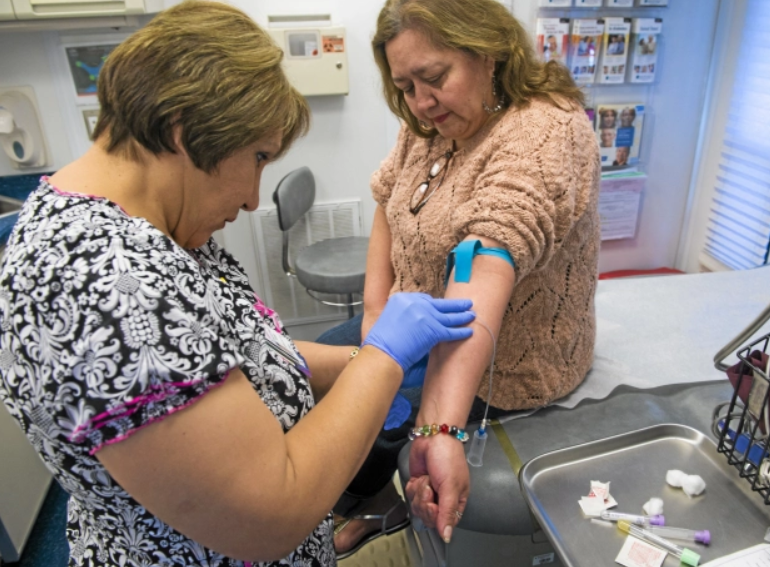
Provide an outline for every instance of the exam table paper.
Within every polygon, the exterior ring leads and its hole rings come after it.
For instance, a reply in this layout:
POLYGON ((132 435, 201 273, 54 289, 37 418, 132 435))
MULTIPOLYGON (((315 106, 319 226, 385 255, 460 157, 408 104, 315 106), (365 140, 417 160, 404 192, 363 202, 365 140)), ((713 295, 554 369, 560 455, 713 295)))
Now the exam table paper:
MULTIPOLYGON (((619 386, 650 390, 665 385, 724 380, 726 375, 714 368, 713 356, 754 320, 769 303, 770 266, 751 270, 743 271, 602 280, 598 282, 596 297, 597 333, 594 364, 585 380, 572 394, 554 402, 557 407, 572 408, 585 399, 605 399, 619 386), (692 347, 692 337, 698 337, 697 348, 692 347)), ((759 333, 770 333, 769 323, 759 333)), ((730 364, 738 359, 734 357, 725 361, 730 364)))

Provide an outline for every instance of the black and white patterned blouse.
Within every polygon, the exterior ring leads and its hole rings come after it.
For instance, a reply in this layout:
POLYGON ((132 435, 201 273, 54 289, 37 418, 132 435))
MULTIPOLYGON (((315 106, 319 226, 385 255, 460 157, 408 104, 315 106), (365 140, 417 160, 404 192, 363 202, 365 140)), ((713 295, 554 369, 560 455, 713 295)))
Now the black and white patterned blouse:
MULTIPOLYGON (((192 252, 184 250, 145 220, 128 216, 119 206, 105 199, 65 193, 53 188, 45 179, 25 204, 10 239, 0 271, 0 400, 20 425, 61 486, 70 494, 67 532, 70 548, 70 566, 163 566, 250 567, 250 563, 228 559, 183 536, 148 512, 113 480, 94 455, 103 446, 123 440, 136 431, 191 404, 224 381, 230 370, 239 366, 286 432, 315 405, 306 375, 265 341, 270 328, 285 335, 278 317, 255 296, 239 263, 212 241, 192 252)), ((336 565, 330 514, 289 557, 277 562, 252 564, 300 567, 336 565)))

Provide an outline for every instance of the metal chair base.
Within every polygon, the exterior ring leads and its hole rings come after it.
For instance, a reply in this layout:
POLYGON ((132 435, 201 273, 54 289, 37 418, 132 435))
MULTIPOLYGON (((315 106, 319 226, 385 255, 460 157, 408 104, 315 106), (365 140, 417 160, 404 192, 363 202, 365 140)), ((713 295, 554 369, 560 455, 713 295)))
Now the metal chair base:
MULTIPOLYGON (((309 296, 325 305, 337 307, 347 307, 348 313, 348 318, 351 319, 355 316, 353 307, 363 304, 363 299, 359 301, 353 301, 353 293, 345 294, 349 300, 345 303, 333 302, 324 299, 314 294, 314 292, 306 288, 306 291, 309 296)), ((343 295, 342 293, 337 295, 343 295)))

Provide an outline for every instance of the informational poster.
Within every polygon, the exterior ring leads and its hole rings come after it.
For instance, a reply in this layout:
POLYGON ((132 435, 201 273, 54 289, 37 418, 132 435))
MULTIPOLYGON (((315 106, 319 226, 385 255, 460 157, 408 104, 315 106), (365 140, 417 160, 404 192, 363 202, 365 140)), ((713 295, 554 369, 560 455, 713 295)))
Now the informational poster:
POLYGON ((107 57, 118 44, 109 45, 70 46, 65 48, 66 55, 68 60, 75 90, 78 97, 92 97, 96 94, 97 88, 97 79, 107 57))
POLYGON ((602 177, 598 208, 599 208, 602 241, 634 238, 637 230, 642 194, 648 177, 644 173, 635 172, 624 175, 602 177))

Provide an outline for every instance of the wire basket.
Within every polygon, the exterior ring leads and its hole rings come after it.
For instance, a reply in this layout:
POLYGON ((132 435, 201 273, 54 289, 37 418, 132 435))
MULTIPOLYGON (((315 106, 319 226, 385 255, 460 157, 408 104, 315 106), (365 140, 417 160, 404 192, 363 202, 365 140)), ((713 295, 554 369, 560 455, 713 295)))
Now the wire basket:
POLYGON ((717 406, 714 411, 712 426, 714 435, 718 438, 718 452, 726 455, 729 464, 737 469, 741 477, 750 483, 752 490, 761 494, 766 504, 770 504, 770 410, 768 400, 770 396, 769 356, 770 333, 761 337, 736 353, 739 360, 735 365, 724 368, 734 389, 731 401, 717 406))

